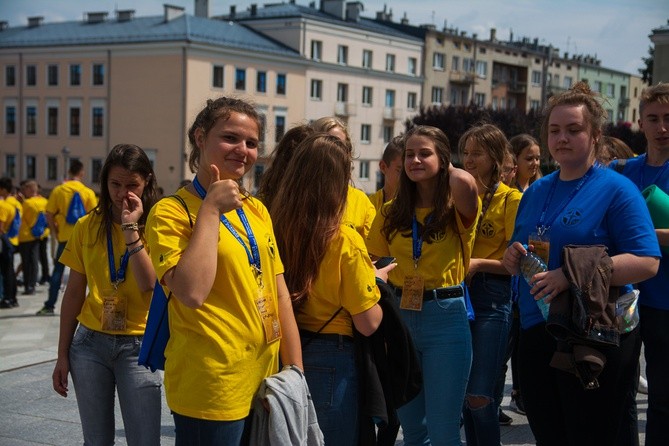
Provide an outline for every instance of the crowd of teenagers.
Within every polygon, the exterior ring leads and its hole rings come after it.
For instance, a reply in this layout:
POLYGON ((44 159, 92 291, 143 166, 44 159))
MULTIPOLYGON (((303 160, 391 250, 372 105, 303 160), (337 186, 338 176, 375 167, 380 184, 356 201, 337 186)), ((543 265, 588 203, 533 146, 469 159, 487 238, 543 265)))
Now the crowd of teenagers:
POLYGON ((18 306, 14 251, 20 252, 24 294, 33 294, 37 283, 49 283, 48 299, 37 315, 53 315, 66 266, 71 268, 60 308, 60 334, 52 387, 67 397, 71 375, 86 445, 114 444, 116 393, 129 446, 160 444, 162 384, 175 423, 176 445, 393 445, 401 426, 405 445, 461 445, 462 426, 467 445, 499 446, 506 367, 510 359, 512 376, 511 407, 526 415, 537 445, 639 445, 636 399, 642 344, 645 352, 648 399, 646 445, 666 445, 669 427, 669 214, 654 211, 650 200, 668 200, 669 185, 669 84, 656 84, 642 92, 639 124, 648 141, 638 157, 620 141, 602 134, 607 112, 585 82, 549 99, 542 117, 540 142, 528 134, 508 136, 492 123, 481 123, 468 129, 453 148, 442 129, 417 125, 389 141, 380 163, 384 187, 369 197, 352 185, 351 173, 355 152, 345 123, 331 116, 290 128, 277 145, 255 196, 243 188, 241 180, 257 160, 262 120, 252 103, 229 97, 208 100, 188 130, 189 166, 195 178, 162 200, 150 160, 141 148, 128 143, 113 146, 101 170, 99 198, 83 182, 83 165, 74 159, 67 180, 43 198, 35 181, 25 181, 16 195, 10 179, 0 178, 1 308, 18 306), (168 294, 169 332, 163 375, 137 364, 153 290, 158 285, 168 294), (543 177, 540 167, 542 145, 559 168, 543 177), (49 235, 54 241, 55 268, 49 273, 46 261, 49 235), (451 162, 456 150, 462 167, 451 162))

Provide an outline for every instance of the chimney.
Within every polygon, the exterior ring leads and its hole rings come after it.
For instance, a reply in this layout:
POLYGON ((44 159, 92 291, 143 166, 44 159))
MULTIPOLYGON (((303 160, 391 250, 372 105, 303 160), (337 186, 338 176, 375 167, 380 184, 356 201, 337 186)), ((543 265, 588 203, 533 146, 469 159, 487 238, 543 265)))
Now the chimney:
POLYGON ((129 10, 117 10, 116 13, 116 18, 118 22, 124 22, 132 20, 135 12, 135 10, 129 10))
POLYGON ((107 12, 90 12, 86 13, 86 22, 90 24, 101 23, 105 21, 108 14, 107 12))
POLYGON ((6 21, 0 21, 0 32, 6 30, 8 27, 8 22, 6 21))
POLYGON ((251 16, 256 16, 257 14, 257 4, 254 3, 250 5, 250 12, 251 16))
POLYGON ((409 24, 409 20, 407 16, 406 12, 405 12, 400 22, 403 25, 407 25, 409 24))
POLYGON ((357 1, 354 1, 346 3, 346 21, 359 22, 360 16, 360 12, 363 11, 364 7, 362 3, 357 1))
POLYGON ((164 21, 167 22, 171 21, 184 15, 185 13, 185 8, 183 7, 166 4, 164 4, 164 21))
POLYGON ((510 36, 509 41, 512 42, 513 42, 513 39, 514 37, 512 29, 510 29, 510 36))
POLYGON ((321 0, 321 11, 334 16, 344 21, 346 17, 345 5, 346 7, 344 0, 321 0))
POLYGON ((236 14, 236 5, 230 5, 230 9, 229 16, 230 19, 234 19, 236 14))
POLYGON ((195 0, 195 16, 198 17, 205 18, 209 18, 209 0, 195 0))
POLYGON ((496 28, 491 28, 490 31, 490 40, 491 42, 495 42, 496 40, 496 28))
POLYGON ((28 17, 28 27, 30 28, 37 27, 41 25, 43 20, 43 16, 36 16, 32 17, 28 17))

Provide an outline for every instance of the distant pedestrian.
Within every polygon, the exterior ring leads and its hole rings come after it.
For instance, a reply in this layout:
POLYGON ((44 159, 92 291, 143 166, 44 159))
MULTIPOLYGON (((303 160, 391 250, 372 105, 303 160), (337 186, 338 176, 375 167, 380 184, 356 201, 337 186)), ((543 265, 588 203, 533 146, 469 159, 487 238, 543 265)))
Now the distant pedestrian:
POLYGON ((541 156, 539 143, 534 137, 528 134, 520 134, 511 138, 509 142, 511 146, 511 149, 516 158, 516 164, 517 166, 514 186, 523 193, 533 182, 542 177, 540 166, 541 156))
POLYGON ((19 305, 17 298, 17 284, 16 273, 14 269, 14 253, 18 251, 18 237, 20 226, 22 211, 22 206, 18 200, 12 195, 14 189, 11 178, 4 177, 0 179, 0 235, 1 239, 0 258, 0 272, 2 275, 2 298, 0 301, 0 308, 6 309, 16 307, 19 305))
POLYGON ((43 211, 40 210, 40 204, 37 194, 38 189, 37 184, 33 179, 22 183, 21 190, 24 198, 23 203, 23 214, 19 234, 19 250, 23 267, 23 271, 24 295, 34 295, 37 282, 37 273, 39 265, 39 247, 40 239, 46 227, 46 218, 43 211), (34 231, 39 231, 39 235, 35 235, 34 231))
POLYGON ((398 135, 392 139, 386 146, 382 155, 382 159, 379 162, 379 169, 383 176, 383 187, 369 196, 370 200, 378 212, 384 204, 394 198, 399 184, 399 179, 403 168, 402 149, 403 135, 398 135))

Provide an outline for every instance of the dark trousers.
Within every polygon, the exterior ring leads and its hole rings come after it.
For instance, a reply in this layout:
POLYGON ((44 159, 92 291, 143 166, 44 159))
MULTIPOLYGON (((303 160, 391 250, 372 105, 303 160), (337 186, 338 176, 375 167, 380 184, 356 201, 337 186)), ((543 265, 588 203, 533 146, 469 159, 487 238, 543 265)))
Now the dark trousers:
POLYGON ((648 382, 648 405, 646 431, 646 446, 666 445, 669 438, 669 310, 663 310, 640 305, 640 325, 646 363, 646 374, 648 382))
POLYGON ((41 269, 40 283, 44 282, 48 282, 50 275, 49 271, 48 250, 49 238, 44 236, 39 242, 39 250, 38 248, 39 256, 39 262, 41 269))
POLYGON ((0 254, 0 273, 2 276, 2 299, 8 302, 16 302, 17 287, 16 280, 16 275, 14 269, 14 247, 9 242, 5 235, 0 238, 2 244, 2 248, 0 254))
POLYGON ((546 324, 542 323, 527 330, 521 330, 519 346, 519 374, 521 390, 529 423, 538 446, 590 445, 597 444, 635 446, 639 444, 635 402, 631 397, 637 385, 637 373, 641 343, 639 328, 622 336, 619 347, 606 347, 599 349, 608 359, 599 379, 600 388, 593 390, 584 390, 576 375, 553 368, 549 364, 556 349, 556 341, 544 330, 546 324))
POLYGON ((21 242, 18 247, 21 258, 23 273, 23 280, 26 293, 27 292, 34 290, 37 282, 37 272, 39 264, 38 262, 39 252, 39 240, 35 240, 28 242, 21 242))

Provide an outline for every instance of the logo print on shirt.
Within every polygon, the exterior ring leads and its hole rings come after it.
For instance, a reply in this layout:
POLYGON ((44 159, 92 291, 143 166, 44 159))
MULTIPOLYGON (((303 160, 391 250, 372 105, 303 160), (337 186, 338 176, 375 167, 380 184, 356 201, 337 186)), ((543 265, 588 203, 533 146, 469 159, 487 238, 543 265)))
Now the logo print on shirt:
POLYGON ((273 239, 270 234, 266 234, 267 243, 270 256, 273 260, 275 257, 275 244, 273 239))
POLYGON ((578 209, 570 209, 562 216, 561 220, 563 225, 568 227, 577 225, 581 222, 582 218, 582 212, 578 209))
POLYGON ((486 238, 492 238, 495 234, 495 230, 493 224, 489 221, 491 220, 484 220, 481 225, 480 232, 481 235, 486 238))

